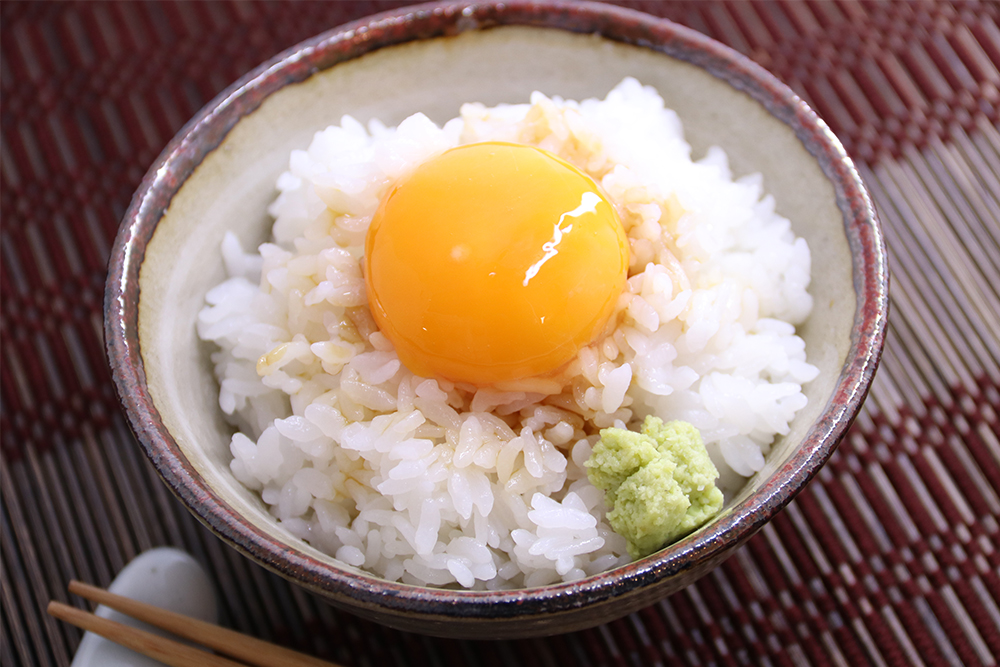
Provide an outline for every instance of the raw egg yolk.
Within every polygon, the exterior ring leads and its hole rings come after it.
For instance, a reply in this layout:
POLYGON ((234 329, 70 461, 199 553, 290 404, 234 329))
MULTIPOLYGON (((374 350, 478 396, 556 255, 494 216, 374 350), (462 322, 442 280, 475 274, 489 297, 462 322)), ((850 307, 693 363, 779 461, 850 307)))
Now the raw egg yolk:
POLYGON ((535 147, 497 142, 460 146, 431 159, 395 184, 380 203, 369 228, 365 249, 365 275, 369 302, 376 324, 394 345, 401 361, 415 374, 484 386, 555 372, 604 331, 625 283, 629 261, 627 239, 615 209, 590 177, 553 154, 535 147))

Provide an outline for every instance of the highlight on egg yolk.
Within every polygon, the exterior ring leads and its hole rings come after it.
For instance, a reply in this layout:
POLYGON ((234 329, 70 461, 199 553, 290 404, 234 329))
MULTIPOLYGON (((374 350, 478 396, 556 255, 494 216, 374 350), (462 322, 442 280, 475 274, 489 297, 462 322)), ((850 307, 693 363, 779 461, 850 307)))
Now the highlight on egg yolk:
POLYGON ((548 374, 560 368, 603 331, 624 287, 629 261, 627 239, 615 209, 589 176, 545 150, 497 141, 456 147, 428 161, 394 185, 378 206, 367 235, 365 250, 365 277, 372 314, 381 331, 391 340, 402 362, 415 374, 483 386, 548 374))

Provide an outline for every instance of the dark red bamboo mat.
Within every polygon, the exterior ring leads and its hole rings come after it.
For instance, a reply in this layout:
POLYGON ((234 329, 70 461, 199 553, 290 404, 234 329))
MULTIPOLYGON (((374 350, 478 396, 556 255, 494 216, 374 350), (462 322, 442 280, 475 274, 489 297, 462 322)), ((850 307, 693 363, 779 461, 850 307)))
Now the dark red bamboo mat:
POLYGON ((65 585, 73 577, 106 586, 123 564, 148 547, 170 544, 185 548, 203 563, 216 581, 225 625, 348 665, 993 665, 1000 656, 1000 137, 1000 5, 986 2, 641 2, 621 3, 689 25, 752 57, 792 86, 825 118, 858 162, 886 229, 892 274, 892 315, 883 361, 868 401, 848 437, 816 480, 738 554, 694 586, 638 613, 592 630, 544 639, 503 642, 448 641, 393 631, 341 613, 249 562, 204 529, 169 493, 132 439, 115 400, 102 347, 102 294, 109 249, 122 214, 147 167, 183 123, 225 86, 270 56, 320 31, 402 3, 3 2, 0 6, 0 110, 2 114, 0 268, 2 286, 0 588, 2 665, 68 665, 81 634, 43 615, 48 599, 66 600, 65 585))

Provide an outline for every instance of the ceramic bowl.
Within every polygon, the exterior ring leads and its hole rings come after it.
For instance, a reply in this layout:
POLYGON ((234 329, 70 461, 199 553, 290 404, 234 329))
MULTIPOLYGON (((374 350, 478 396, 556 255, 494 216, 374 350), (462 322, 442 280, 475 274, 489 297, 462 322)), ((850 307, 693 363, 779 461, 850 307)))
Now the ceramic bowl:
POLYGON ((690 584, 729 556, 800 491, 831 454, 860 407, 877 366, 887 317, 887 272, 883 239, 870 199, 841 145, 811 109, 766 71, 725 46, 671 22, 605 4, 509 0, 504 2, 444 2, 385 13, 326 32, 272 59, 228 88, 190 121, 149 170, 124 219, 114 247, 106 293, 106 344, 117 390, 135 436, 171 489, 216 534, 253 560, 353 613, 394 627, 442 636, 496 638, 552 634, 599 624, 644 607, 690 584), (313 134, 348 113, 363 121, 375 116, 391 126, 419 110, 439 123, 457 115, 461 102, 522 102, 535 90, 572 99, 602 97, 626 75, 655 87, 680 117, 696 157, 713 144, 726 149, 735 175, 760 171, 778 209, 813 249, 813 314, 799 331, 821 376, 805 387, 810 404, 796 416, 790 433, 775 443, 762 470, 731 498, 720 516, 695 533, 647 558, 573 583, 501 592, 442 590, 387 582, 344 564, 291 536, 268 514, 260 498, 235 480, 229 468, 231 427, 223 420, 207 347, 196 338, 194 322, 208 289, 225 278, 219 248, 225 231, 234 231, 247 248, 266 240, 271 225, 266 210, 292 149, 307 147, 313 134))

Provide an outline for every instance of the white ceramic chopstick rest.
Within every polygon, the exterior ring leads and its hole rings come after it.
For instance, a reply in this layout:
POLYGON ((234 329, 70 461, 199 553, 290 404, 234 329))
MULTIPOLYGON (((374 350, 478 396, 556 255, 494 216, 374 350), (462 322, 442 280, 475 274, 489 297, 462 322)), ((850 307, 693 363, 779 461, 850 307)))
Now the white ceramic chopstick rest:
MULTIPOLYGON (((217 603, 212 582, 201 566, 187 552, 162 546, 142 553, 122 569, 108 588, 110 592, 212 623, 217 623, 217 603)), ((162 663, 132 651, 90 632, 86 631, 70 667, 162 667, 162 663)), ((168 637, 172 635, 99 604, 95 611, 96 615, 168 637)))

